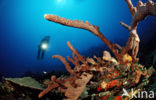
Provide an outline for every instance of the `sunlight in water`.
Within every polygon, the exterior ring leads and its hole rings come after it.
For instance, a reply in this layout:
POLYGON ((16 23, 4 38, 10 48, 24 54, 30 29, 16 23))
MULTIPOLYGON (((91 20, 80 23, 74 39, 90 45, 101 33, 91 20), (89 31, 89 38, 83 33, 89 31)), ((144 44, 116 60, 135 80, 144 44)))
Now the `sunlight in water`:
POLYGON ((63 0, 58 0, 56 1, 61 2, 63 0))
POLYGON ((64 6, 66 2, 66 0, 56 0, 56 1, 57 6, 61 7, 59 6, 64 6))

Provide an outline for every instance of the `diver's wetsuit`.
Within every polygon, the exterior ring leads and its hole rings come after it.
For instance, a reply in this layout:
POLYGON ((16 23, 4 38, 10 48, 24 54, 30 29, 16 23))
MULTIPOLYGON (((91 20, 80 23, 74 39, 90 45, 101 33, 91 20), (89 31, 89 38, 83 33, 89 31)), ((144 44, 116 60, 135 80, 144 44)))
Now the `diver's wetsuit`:
POLYGON ((50 36, 48 36, 44 37, 41 41, 39 46, 38 47, 38 52, 37 59, 43 59, 44 57, 44 56, 46 49, 42 48, 43 43, 44 44, 49 45, 50 36))

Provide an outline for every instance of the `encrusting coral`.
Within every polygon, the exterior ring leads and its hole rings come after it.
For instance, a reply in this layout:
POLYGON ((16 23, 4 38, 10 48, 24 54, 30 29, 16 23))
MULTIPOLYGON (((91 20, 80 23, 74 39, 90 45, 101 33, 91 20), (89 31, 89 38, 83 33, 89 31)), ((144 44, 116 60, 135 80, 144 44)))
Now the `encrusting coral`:
POLYGON ((154 71, 153 67, 149 68, 148 70, 143 66, 136 63, 139 59, 137 57, 139 46, 140 39, 137 33, 137 25, 138 23, 149 15, 156 16, 156 5, 153 1, 149 0, 147 3, 143 3, 139 0, 137 7, 134 7, 131 1, 132 0, 125 0, 129 8, 131 14, 133 18, 132 17, 132 22, 130 26, 122 22, 120 23, 123 27, 127 28, 130 32, 130 36, 127 43, 125 47, 121 47, 120 45, 111 43, 100 31, 98 26, 95 26, 91 24, 87 21, 84 23, 83 21, 75 20, 68 20, 55 15, 51 15, 47 14, 44 16, 47 20, 67 26, 84 29, 89 31, 101 39, 110 49, 114 54, 115 58, 111 56, 109 52, 108 51, 104 51, 103 56, 102 58, 94 56, 93 58, 88 58, 81 56, 77 50, 68 42, 67 43, 68 46, 73 53, 73 55, 72 53, 73 58, 67 57, 67 58, 70 62, 74 64, 75 67, 73 69, 70 65, 66 60, 66 59, 61 56, 57 55, 53 56, 53 58, 56 58, 61 60, 64 64, 67 70, 70 74, 70 76, 69 77, 65 79, 57 78, 54 76, 51 77, 51 81, 47 88, 48 89, 43 90, 39 95, 39 99, 53 89, 58 89, 58 91, 63 92, 67 100, 78 100, 83 92, 86 91, 90 93, 92 95, 87 95, 88 98, 89 96, 92 100, 95 99, 102 99, 104 100, 113 96, 116 96, 115 99, 120 100, 121 98, 121 92, 123 87, 130 88, 136 86, 135 90, 137 91, 140 87, 141 88, 149 83, 149 78, 152 74, 154 71), (144 76, 143 81, 139 81, 141 76, 144 76), (88 91, 84 88, 89 88, 89 90, 88 91))

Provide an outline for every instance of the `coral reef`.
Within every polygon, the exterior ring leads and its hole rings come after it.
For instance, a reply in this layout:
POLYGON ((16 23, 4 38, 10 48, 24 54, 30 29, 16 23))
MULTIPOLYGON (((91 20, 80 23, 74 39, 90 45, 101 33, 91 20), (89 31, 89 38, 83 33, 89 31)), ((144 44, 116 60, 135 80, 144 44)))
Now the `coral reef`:
POLYGON ((3 78, 3 82, 0 85, 0 100, 35 100, 36 96, 37 98, 38 93, 42 91, 44 89, 42 85, 34 79, 30 77, 25 77, 21 78, 3 78))
POLYGON ((39 90, 43 90, 44 89, 41 84, 37 81, 30 77, 25 77, 21 78, 4 78, 5 81, 10 84, 11 83, 17 84, 21 86, 27 87, 39 90))
POLYGON ((84 29, 89 31, 101 39, 109 48, 113 53, 115 56, 115 58, 111 56, 109 52, 108 51, 104 51, 103 56, 102 58, 94 56, 93 58, 85 57, 79 54, 79 53, 68 41, 67 44, 68 46, 73 53, 73 55, 72 53, 73 58, 67 57, 68 61, 69 61, 74 64, 75 67, 73 69, 70 65, 66 60, 66 59, 61 56, 57 55, 53 56, 53 58, 55 58, 60 59, 65 66, 67 70, 70 74, 70 76, 64 79, 58 78, 55 77, 57 76, 52 76, 47 88, 47 89, 43 90, 39 95, 39 99, 40 98, 49 92, 54 89, 56 89, 61 92, 65 94, 65 99, 70 100, 78 100, 79 98, 83 99, 83 97, 85 98, 89 98, 92 100, 96 99, 99 100, 103 99, 104 100, 109 98, 110 99, 120 100, 121 99, 122 89, 125 88, 130 89, 131 87, 135 87, 135 91, 137 91, 136 93, 149 83, 149 78, 155 70, 152 66, 148 70, 143 66, 137 63, 139 60, 137 57, 139 46, 140 39, 137 33, 137 27, 138 23, 144 19, 149 15, 156 16, 156 5, 153 1, 149 0, 147 3, 143 3, 140 1, 138 1, 137 7, 134 7, 131 1, 132 0, 125 0, 129 8, 130 12, 132 16, 132 22, 130 26, 122 22, 120 23, 123 27, 127 28, 130 32, 130 36, 127 43, 125 47, 122 47, 118 44, 114 44, 109 41, 100 31, 98 26, 95 26, 91 24, 87 21, 84 23, 83 21, 75 20, 68 20, 55 15, 51 15, 47 14, 44 16, 47 20, 67 26, 84 29))

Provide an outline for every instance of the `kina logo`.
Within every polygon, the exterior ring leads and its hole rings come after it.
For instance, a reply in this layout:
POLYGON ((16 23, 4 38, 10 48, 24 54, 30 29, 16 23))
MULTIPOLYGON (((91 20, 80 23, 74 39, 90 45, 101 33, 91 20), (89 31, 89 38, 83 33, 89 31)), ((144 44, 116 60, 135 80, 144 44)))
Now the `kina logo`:
POLYGON ((136 98, 143 98, 141 99, 145 98, 144 99, 150 98, 154 98, 155 96, 155 95, 154 91, 142 91, 139 89, 134 91, 133 89, 133 87, 129 93, 125 88, 123 88, 123 92, 122 97, 136 98))
POLYGON ((126 89, 123 88, 123 92, 122 97, 126 97, 124 96, 130 97, 130 96, 126 89))

